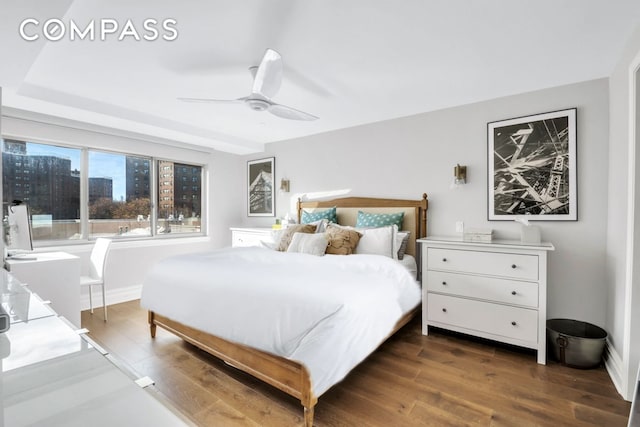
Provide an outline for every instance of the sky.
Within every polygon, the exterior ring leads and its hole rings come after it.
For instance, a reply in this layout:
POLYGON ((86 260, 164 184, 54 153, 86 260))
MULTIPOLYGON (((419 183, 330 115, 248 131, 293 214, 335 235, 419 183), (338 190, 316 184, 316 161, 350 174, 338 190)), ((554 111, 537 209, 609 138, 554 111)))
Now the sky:
MULTIPOLYGON (((89 151, 89 177, 102 177, 112 178, 113 182, 113 200, 124 200, 126 197, 126 183, 125 156, 120 154, 113 154, 94 151, 89 151)), ((27 155, 46 155, 66 158, 71 160, 71 170, 77 169, 80 170, 81 156, 81 150, 33 143, 27 143, 27 155)))
POLYGON ((112 178, 113 190, 113 200, 126 200, 126 177, 125 156, 123 155, 89 151, 89 177, 103 177, 112 178))

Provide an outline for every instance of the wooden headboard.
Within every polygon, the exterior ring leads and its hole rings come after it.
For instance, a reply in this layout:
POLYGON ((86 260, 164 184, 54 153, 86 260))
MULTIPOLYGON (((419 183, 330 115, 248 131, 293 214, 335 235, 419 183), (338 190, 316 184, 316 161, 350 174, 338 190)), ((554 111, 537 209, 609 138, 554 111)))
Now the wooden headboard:
POLYGON ((374 213, 389 213, 404 212, 403 231, 411 231, 410 240, 407 249, 407 254, 416 255, 416 239, 426 237, 427 233, 427 211, 428 205, 427 194, 424 193, 421 200, 409 200, 374 198, 358 197, 348 197, 317 201, 303 201, 298 198, 297 207, 297 218, 300 223, 303 210, 310 211, 327 209, 335 206, 337 210, 338 224, 355 226, 358 210, 374 213))

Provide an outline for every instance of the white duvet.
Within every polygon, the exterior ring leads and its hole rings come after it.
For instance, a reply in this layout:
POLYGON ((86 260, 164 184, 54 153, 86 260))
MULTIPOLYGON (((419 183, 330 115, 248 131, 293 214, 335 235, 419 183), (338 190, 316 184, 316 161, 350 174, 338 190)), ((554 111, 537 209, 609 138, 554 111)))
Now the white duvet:
POLYGON ((308 368, 311 377, 313 393, 318 396, 340 380, 378 346, 390 333, 399 318, 420 302, 420 289, 414 277, 396 261, 379 255, 321 256, 281 252, 259 247, 229 248, 210 252, 172 257, 156 265, 145 278, 140 305, 179 322, 220 337, 301 362, 308 368))

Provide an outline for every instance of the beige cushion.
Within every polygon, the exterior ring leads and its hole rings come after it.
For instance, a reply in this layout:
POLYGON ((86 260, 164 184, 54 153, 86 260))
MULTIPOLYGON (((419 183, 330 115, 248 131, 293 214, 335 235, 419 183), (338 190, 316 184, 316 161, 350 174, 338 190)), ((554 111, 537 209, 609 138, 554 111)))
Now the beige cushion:
POLYGON ((290 244, 294 234, 298 232, 303 233, 315 233, 316 227, 315 225, 307 224, 296 224, 289 226, 280 233, 280 239, 278 243, 277 250, 280 251, 286 251, 290 244))
POLYGON ((327 254, 347 255, 353 254, 359 242, 361 234, 358 231, 341 228, 330 224, 328 225, 325 233, 329 242, 326 251, 327 254))

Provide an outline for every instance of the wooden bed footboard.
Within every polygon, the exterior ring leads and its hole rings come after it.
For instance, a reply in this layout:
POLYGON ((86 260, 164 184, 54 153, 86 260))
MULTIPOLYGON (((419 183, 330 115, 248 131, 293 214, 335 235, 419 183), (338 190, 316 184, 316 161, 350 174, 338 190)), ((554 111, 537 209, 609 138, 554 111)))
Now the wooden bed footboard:
MULTIPOLYGON (((304 410, 304 427, 313 427, 314 410, 317 400, 311 389, 311 380, 307 368, 300 363, 246 346, 234 343, 190 327, 153 312, 149 311, 148 315, 151 337, 155 338, 157 325, 212 355, 300 400, 304 410)), ((391 336, 414 317, 419 310, 419 305, 403 316, 396 324, 391 336)))
POLYGON ((271 385, 300 400, 304 410, 304 426, 309 427, 313 426, 314 407, 318 399, 312 394, 310 376, 305 366, 297 362, 246 346, 234 343, 190 327, 153 312, 148 312, 151 336, 154 338, 157 325, 234 367, 243 371, 271 385))

